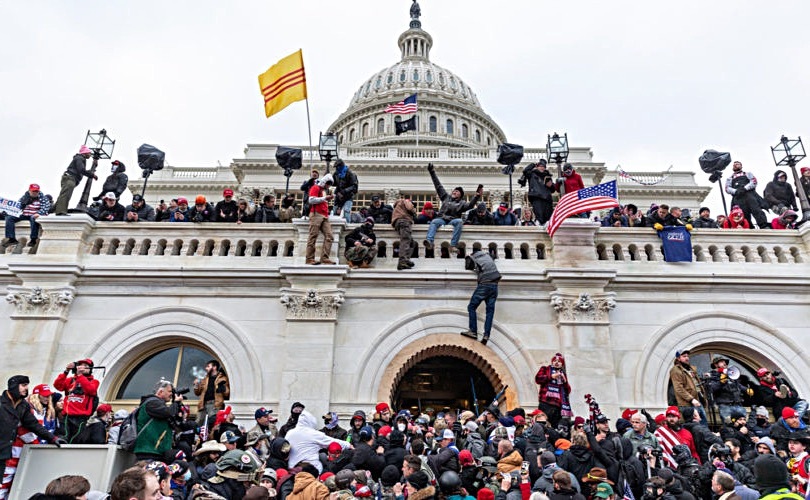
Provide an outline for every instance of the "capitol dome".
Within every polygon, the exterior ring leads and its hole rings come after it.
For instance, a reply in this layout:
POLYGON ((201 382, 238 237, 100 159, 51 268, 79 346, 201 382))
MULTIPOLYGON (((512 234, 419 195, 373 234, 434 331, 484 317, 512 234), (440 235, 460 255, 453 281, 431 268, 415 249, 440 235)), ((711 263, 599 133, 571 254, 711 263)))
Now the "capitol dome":
POLYGON ((493 147, 505 141, 505 136, 502 130, 482 108, 474 91, 456 74, 430 61, 429 57, 433 42, 431 35, 422 29, 419 20, 412 20, 410 29, 401 34, 398 41, 402 59, 393 65, 375 73, 363 83, 354 95, 348 108, 328 129, 337 133, 341 146, 383 146, 416 144, 417 132, 411 131, 399 136, 395 134, 394 121, 410 119, 412 115, 396 115, 383 113, 384 108, 416 93, 418 105, 417 119, 419 130, 419 144, 452 147, 493 147))

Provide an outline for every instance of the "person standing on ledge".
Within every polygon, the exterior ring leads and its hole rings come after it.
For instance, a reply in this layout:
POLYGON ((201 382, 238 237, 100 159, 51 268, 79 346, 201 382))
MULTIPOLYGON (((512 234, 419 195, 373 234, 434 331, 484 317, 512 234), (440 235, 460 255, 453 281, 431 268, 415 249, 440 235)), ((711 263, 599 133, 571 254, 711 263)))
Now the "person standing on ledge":
POLYGON ((86 170, 86 161, 92 156, 92 151, 88 147, 83 145, 78 152, 73 158, 62 177, 61 182, 61 190, 56 202, 54 211, 56 215, 67 215, 68 207, 69 202, 75 188, 80 182, 83 176, 90 177, 97 181, 98 177, 90 170, 86 170))
POLYGON ((478 335, 477 320, 477 309, 481 302, 486 302, 486 315, 483 336, 480 343, 486 345, 489 339, 493 322, 496 302, 498 295, 498 283, 502 277, 490 255, 479 248, 470 255, 465 257, 465 269, 475 271, 477 275, 478 285, 468 304, 469 324, 469 329, 461 332, 461 335, 477 340, 478 335))
POLYGON ((334 198, 334 195, 328 193, 328 189, 332 186, 334 182, 331 174, 327 174, 313 185, 309 193, 309 204, 310 208, 309 221, 309 231, 308 240, 306 248, 306 264, 311 265, 324 264, 331 265, 335 263, 329 259, 333 238, 332 228, 329 219, 328 202, 334 198), (315 247, 317 239, 319 233, 322 233, 324 238, 320 262, 315 261, 315 247))

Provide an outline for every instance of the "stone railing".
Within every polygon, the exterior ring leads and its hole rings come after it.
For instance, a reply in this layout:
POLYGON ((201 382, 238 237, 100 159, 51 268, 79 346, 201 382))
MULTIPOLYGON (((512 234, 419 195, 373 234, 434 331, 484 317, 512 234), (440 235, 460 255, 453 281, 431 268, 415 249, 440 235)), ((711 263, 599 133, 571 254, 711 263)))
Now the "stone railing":
MULTIPOLYGON (((5 250, 6 258, 27 254, 42 256, 72 254, 82 258, 147 257, 154 259, 184 257, 192 262, 208 258, 270 259, 291 264, 303 264, 309 227, 307 220, 297 220, 292 224, 158 223, 93 222, 87 216, 42 218, 44 233, 37 247, 26 247, 23 236, 19 245, 5 250)), ((456 255, 450 253, 451 228, 447 225, 437 233, 434 249, 428 250, 424 244, 428 225, 415 225, 412 230, 416 248, 412 258, 421 261, 420 266, 445 267, 449 259, 461 258, 480 247, 502 261, 535 262, 544 267, 562 267, 590 262, 594 265, 622 265, 664 262, 660 239, 651 228, 604 228, 583 219, 570 219, 560 228, 552 241, 544 229, 531 227, 465 226, 456 255)), ((767 264, 810 264, 810 224, 798 231, 696 229, 691 233, 694 265, 708 263, 767 264)), ((388 225, 379 224, 375 229, 378 240, 377 268, 395 268, 398 259, 399 235, 388 225)), ((345 235, 353 228, 341 220, 333 219, 334 242, 332 251, 342 258, 345 235)), ((18 234, 25 234, 25 223, 18 226, 18 234)))

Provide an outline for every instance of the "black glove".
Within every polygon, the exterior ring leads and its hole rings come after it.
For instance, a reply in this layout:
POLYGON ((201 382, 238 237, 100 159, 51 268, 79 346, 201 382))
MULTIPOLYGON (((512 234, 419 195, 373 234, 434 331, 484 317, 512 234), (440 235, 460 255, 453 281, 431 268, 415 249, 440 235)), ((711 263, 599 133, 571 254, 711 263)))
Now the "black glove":
POLYGON ((68 442, 64 439, 60 437, 55 437, 54 441, 51 443, 54 444, 57 448, 61 448, 61 445, 66 444, 68 444, 68 442))
POLYGON ((461 426, 460 422, 456 421, 453 424, 452 429, 454 433, 459 434, 461 433, 462 426, 461 426))
POLYGON ((226 391, 226 387, 225 382, 220 382, 222 383, 218 384, 216 391, 216 393, 225 393, 226 391))
POLYGON ((429 172, 433 172, 435 169, 433 164, 429 162, 427 168, 429 172))
POLYGON ((517 182, 521 187, 525 187, 527 183, 527 180, 525 176, 520 177, 517 182))

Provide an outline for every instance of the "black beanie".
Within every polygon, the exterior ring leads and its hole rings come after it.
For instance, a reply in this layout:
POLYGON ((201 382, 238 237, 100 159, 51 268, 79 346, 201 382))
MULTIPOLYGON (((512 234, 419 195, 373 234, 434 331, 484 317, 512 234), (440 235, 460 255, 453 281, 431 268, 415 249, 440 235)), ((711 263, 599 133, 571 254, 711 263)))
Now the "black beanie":
POLYGON ((454 190, 458 190, 460 193, 462 198, 464 195, 464 191, 462 187, 460 186, 458 186, 454 188, 454 190))
POLYGON ((8 391, 14 400, 18 400, 21 398, 21 394, 19 392, 19 386, 22 384, 29 384, 30 380, 28 376, 24 375, 15 375, 10 378, 7 383, 8 391))
POLYGON ((682 410, 682 417, 685 423, 693 422, 695 409, 692 407, 687 407, 682 410))
POLYGON ((428 475, 420 470, 406 477, 407 481, 410 485, 418 490, 422 490, 428 486, 429 480, 428 475))
POLYGON ((623 435, 628 429, 632 427, 630 421, 622 418, 618 418, 620 419, 617 419, 616 424, 617 432, 621 435, 623 435))
POLYGON ((399 482, 401 476, 401 472, 396 466, 392 465, 387 465, 383 470, 381 474, 380 479, 384 487, 390 487, 399 482))
POLYGON ((773 455, 767 454, 762 454, 754 461, 754 472, 756 479, 756 487, 764 496, 767 489, 770 492, 783 488, 789 487, 789 479, 787 467, 780 459, 773 455))

